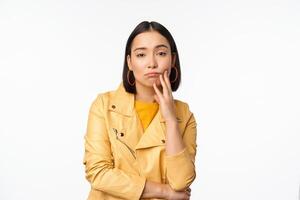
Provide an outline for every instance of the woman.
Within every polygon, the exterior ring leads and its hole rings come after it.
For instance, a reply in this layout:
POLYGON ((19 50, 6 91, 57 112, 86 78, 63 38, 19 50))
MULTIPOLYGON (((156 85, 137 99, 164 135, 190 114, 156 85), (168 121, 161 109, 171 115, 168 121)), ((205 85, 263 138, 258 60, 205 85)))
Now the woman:
POLYGON ((93 200, 103 199, 107 200, 126 199, 130 200, 145 199, 164 199, 181 200, 190 198, 190 186, 195 178, 196 132, 196 122, 193 114, 189 109, 188 104, 173 98, 172 91, 176 91, 180 83, 181 75, 178 51, 173 38, 167 29, 159 23, 142 21, 133 31, 129 37, 126 46, 123 73, 123 80, 115 91, 109 91, 99 94, 90 107, 87 130, 85 137, 85 153, 84 160, 87 180, 92 184, 88 199, 93 200))

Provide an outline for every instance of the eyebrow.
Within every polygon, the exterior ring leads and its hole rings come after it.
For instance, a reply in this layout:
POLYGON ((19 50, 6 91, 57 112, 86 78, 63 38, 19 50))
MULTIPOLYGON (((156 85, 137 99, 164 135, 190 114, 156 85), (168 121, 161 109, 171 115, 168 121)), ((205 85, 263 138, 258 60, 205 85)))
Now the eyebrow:
MULTIPOLYGON (((168 48, 166 45, 162 44, 158 45, 156 45, 155 48, 158 48, 163 47, 168 48)), ((139 48, 135 48, 134 51, 139 50, 144 50, 148 48, 144 47, 137 47, 139 48)))

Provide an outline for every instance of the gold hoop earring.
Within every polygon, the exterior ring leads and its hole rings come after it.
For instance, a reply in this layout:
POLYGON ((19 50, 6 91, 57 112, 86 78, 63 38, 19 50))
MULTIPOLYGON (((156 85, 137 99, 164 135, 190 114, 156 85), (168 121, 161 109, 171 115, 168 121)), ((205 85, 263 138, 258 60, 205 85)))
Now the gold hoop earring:
MULTIPOLYGON (((178 77, 178 69, 176 67, 172 67, 171 70, 172 73, 172 69, 176 69, 175 70, 176 75, 174 80, 170 80, 171 83, 173 83, 177 81, 178 77)), ((170 73, 170 75, 171 75, 171 74, 170 73)))
POLYGON ((129 75, 130 77, 130 72, 131 72, 133 71, 129 70, 127 72, 127 81, 130 86, 134 86, 135 85, 135 81, 132 83, 131 84, 129 77, 130 79, 129 75))

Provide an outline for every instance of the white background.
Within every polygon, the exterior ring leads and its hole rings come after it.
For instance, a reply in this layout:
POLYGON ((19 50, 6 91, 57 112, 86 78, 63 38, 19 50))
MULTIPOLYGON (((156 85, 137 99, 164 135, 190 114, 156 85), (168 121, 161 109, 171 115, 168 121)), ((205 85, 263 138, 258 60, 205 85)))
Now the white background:
POLYGON ((227 1, 215 0, 193 1, 138 1, 62 0, 18 0, 0 0, 0 200, 29 199, 27 200, 86 199, 89 189, 89 184, 85 179, 84 168, 82 162, 84 149, 83 142, 89 106, 99 92, 116 89, 121 79, 126 40, 136 25, 143 20, 160 22, 170 30, 177 44, 182 68, 182 86, 173 96, 187 102, 197 118, 198 128, 197 178, 192 186, 192 200, 298 200, 300 177, 300 72, 300 1, 278 0, 227 1))

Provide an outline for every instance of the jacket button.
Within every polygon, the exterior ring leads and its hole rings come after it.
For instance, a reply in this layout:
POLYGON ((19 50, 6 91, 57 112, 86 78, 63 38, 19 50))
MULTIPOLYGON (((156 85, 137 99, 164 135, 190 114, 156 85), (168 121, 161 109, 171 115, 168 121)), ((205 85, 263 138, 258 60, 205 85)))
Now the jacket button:
POLYGON ((114 109, 117 107, 114 105, 110 106, 114 109))
POLYGON ((165 140, 161 140, 163 144, 164 142, 165 144, 165 140))

